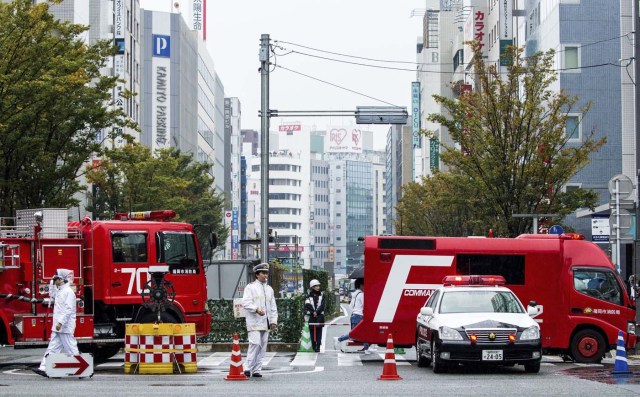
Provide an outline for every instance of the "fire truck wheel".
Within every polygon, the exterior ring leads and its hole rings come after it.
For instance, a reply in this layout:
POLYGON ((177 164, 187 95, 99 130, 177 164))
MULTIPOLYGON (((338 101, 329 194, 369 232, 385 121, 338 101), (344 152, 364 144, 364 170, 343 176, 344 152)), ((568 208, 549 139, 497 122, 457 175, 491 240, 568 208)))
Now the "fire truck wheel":
POLYGON ((585 329, 576 333, 572 339, 571 344, 571 353, 576 362, 581 363, 600 363, 605 352, 606 347, 604 337, 598 332, 591 329, 585 329))

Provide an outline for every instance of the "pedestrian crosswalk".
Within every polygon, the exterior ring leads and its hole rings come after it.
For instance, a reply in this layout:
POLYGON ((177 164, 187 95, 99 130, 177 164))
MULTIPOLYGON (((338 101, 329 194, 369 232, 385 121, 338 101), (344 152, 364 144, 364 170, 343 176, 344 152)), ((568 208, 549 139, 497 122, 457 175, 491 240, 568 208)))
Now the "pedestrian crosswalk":
MULTIPOLYGON (((327 360, 335 360, 336 365, 340 367, 347 367, 382 364, 384 361, 385 351, 381 349, 370 354, 337 352, 329 349, 326 353, 306 352, 266 352, 262 365, 281 368, 286 367, 293 368, 294 367, 305 368, 328 365, 327 360)), ((226 352, 198 352, 198 368, 205 370, 228 370, 231 360, 231 354, 226 352)), ((405 354, 395 354, 396 366, 402 366, 416 365, 414 352, 410 350, 405 354)), ((116 355, 108 363, 99 365, 104 368, 108 367, 113 368, 123 366, 123 355, 116 355)), ((561 359, 546 355, 542 362, 542 366, 553 366, 563 363, 561 359)), ((601 366, 601 364, 585 364, 571 363, 575 366, 601 366)), ((243 363, 247 359, 243 353, 243 363)))
MULTIPOLYGON (((384 363, 384 350, 380 350, 367 355, 360 353, 348 353, 338 352, 333 356, 334 351, 327 351, 327 353, 305 352, 280 352, 282 353, 270 352, 266 352, 263 362, 264 367, 270 366, 307 367, 314 367, 318 365, 318 361, 320 357, 328 357, 336 360, 338 366, 359 366, 376 363, 384 363)), ((231 354, 226 352, 198 352, 198 368, 203 369, 228 369, 231 361, 231 354)), ((108 363, 99 365, 103 368, 116 368, 123 365, 124 356, 121 354, 113 357, 108 363)), ((408 357, 405 355, 396 354, 395 356, 397 365, 410 365, 415 362, 413 357, 408 357)), ((243 364, 247 357, 243 353, 243 364)))

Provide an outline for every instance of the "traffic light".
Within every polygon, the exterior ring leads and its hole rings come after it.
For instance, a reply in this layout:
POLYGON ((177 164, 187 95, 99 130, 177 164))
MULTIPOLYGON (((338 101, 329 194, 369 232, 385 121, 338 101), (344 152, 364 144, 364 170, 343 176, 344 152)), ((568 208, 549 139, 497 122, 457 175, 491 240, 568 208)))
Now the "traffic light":
POLYGON ((268 231, 268 241, 269 243, 273 243, 275 240, 272 234, 273 233, 273 229, 269 228, 268 231))

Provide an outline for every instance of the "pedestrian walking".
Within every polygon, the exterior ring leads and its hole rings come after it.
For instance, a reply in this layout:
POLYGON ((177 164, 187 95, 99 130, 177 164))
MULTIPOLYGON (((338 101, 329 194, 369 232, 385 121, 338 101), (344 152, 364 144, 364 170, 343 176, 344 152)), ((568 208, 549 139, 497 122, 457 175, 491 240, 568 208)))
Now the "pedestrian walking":
POLYGON ((246 324, 249 344, 247 355, 246 368, 244 372, 245 376, 262 377, 261 371, 262 369, 263 359, 267 349, 269 330, 275 330, 277 327, 278 313, 273 289, 267 283, 269 272, 269 263, 262 263, 252 267, 256 280, 245 287, 243 295, 242 304, 245 311, 246 324))
MULTIPOLYGON (((350 304, 352 311, 350 319, 351 329, 355 328, 356 325, 363 320, 364 296, 364 279, 360 278, 361 279, 356 279, 355 284, 356 290, 353 292, 350 304)), ((334 337, 334 349, 339 351, 339 344, 344 341, 350 338, 349 333, 348 333, 338 337, 334 337)), ((369 344, 365 342, 363 348, 365 354, 370 354, 375 348, 369 349, 369 344)))
POLYGON ((321 283, 316 279, 310 280, 310 290, 309 295, 305 301, 305 310, 308 317, 309 328, 311 336, 312 346, 315 352, 319 352, 322 342, 322 334, 324 319, 325 301, 323 292, 321 292, 321 283))
POLYGON ((54 294, 49 295, 55 298, 54 305, 51 337, 46 351, 38 369, 33 368, 33 372, 46 377, 46 359, 50 354, 61 353, 63 349, 68 355, 79 355, 79 351, 77 345, 74 335, 76 324, 76 296, 70 285, 73 279, 73 274, 71 270, 65 269, 57 269, 56 274, 53 278, 53 286, 57 289, 54 294))

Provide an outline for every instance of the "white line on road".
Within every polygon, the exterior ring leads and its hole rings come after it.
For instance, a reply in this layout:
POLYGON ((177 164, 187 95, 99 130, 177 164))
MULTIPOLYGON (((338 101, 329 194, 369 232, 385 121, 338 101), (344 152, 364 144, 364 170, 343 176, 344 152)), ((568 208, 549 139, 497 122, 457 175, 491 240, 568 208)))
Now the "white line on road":
POLYGON ((360 355, 348 354, 339 352, 338 355, 338 366, 361 366, 363 365, 361 360, 360 355))
POLYGON ((316 362, 317 358, 317 353, 305 352, 298 352, 294 358, 294 359, 290 364, 290 366, 314 366, 316 362))

